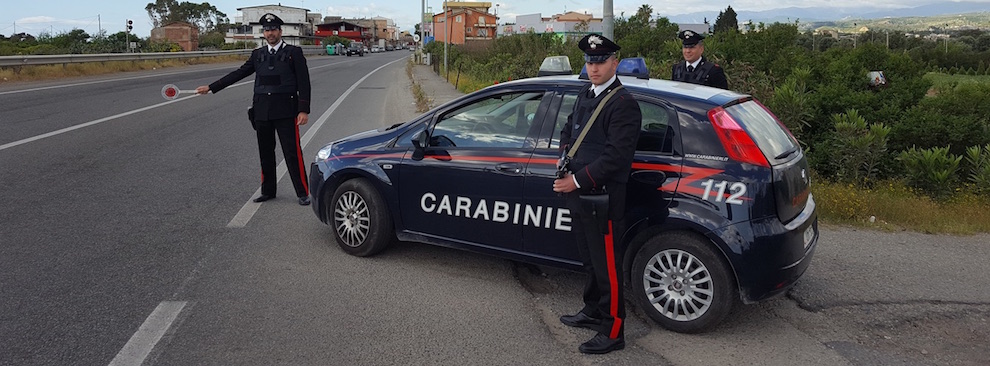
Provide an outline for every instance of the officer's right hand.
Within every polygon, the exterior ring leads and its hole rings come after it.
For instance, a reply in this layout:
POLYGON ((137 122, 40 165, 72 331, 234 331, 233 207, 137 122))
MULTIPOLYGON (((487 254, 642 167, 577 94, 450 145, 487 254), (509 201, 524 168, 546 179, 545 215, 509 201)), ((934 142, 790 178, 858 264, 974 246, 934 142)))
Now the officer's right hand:
POLYGON ((196 88, 196 93, 199 94, 206 94, 210 92, 210 87, 205 85, 204 86, 200 86, 196 88))

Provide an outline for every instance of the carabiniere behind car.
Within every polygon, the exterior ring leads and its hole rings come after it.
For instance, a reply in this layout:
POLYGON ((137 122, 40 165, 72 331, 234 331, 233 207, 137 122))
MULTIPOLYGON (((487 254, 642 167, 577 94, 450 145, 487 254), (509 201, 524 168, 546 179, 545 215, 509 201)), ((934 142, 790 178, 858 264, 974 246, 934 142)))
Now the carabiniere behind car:
MULTIPOLYGON (((628 229, 618 240, 627 247, 624 267, 634 301, 661 326, 677 332, 698 333, 715 328, 738 302, 751 303, 781 294, 794 284, 808 267, 818 239, 816 207, 810 189, 806 157, 796 140, 768 109, 751 96, 703 86, 646 78, 643 59, 623 59, 619 65, 620 80, 639 102, 644 120, 628 186, 628 229)), ((559 144, 559 133, 585 80, 571 73, 566 59, 550 59, 541 72, 567 75, 538 77, 493 85, 440 106, 411 121, 343 138, 322 147, 311 167, 312 207, 321 221, 331 225, 334 239, 345 252, 358 256, 372 256, 397 240, 427 243, 544 265, 580 269, 580 261, 571 231, 572 219, 563 199, 551 190, 559 144)))

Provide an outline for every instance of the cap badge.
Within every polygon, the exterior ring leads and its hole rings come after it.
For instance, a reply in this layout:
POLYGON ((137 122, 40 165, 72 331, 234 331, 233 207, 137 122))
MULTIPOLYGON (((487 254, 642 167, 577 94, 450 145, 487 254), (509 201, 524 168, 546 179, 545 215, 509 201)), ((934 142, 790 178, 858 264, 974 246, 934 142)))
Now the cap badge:
POLYGON ((593 35, 588 38, 589 48, 594 49, 599 45, 600 45, 604 44, 601 38, 595 35, 593 35))
POLYGON ((684 32, 685 37, 693 37, 695 34, 691 31, 689 30, 684 32))
POLYGON ((267 14, 265 18, 268 21, 272 21, 274 20, 274 16, 271 14, 267 14))

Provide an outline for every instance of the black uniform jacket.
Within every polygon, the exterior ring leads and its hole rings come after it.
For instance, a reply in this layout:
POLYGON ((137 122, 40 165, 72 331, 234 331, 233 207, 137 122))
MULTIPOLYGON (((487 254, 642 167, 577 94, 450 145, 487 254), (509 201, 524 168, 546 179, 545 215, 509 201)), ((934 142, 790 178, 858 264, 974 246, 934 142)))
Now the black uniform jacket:
MULTIPOLYGON (((606 186, 611 182, 622 183, 627 182, 641 127, 642 115, 638 104, 624 87, 618 91, 605 105, 572 159, 569 167, 581 188, 580 192, 586 192, 606 186)), ((595 98, 588 97, 588 91, 592 87, 590 83, 581 90, 573 110, 561 132, 561 140, 565 149, 569 149, 577 138, 600 101, 613 89, 622 84, 617 78, 607 89, 595 98)))
MULTIPOLYGON (((273 62, 280 63, 286 63, 291 69, 295 79, 296 91, 292 93, 257 93, 257 86, 253 101, 253 105, 255 118, 260 121, 291 118, 295 118, 299 112, 310 112, 311 87, 307 64, 301 48, 284 43, 274 56, 273 62)), ((268 59, 273 56, 268 54, 268 47, 266 45, 254 50, 250 58, 241 66, 215 82, 209 85, 211 91, 215 93, 260 70, 264 73, 268 70, 268 59)))
POLYGON ((673 66, 671 80, 709 86, 724 89, 728 89, 726 76, 722 68, 718 65, 709 61, 702 55, 699 65, 693 72, 688 72, 686 62, 682 60, 673 66))

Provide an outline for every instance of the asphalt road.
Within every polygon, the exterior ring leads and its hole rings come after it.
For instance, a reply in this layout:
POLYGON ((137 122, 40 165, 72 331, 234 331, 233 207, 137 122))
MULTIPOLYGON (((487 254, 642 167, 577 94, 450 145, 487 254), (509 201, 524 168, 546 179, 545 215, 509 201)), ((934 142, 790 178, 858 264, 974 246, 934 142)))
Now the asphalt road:
MULTIPOLYGON (((335 246, 329 228, 318 221, 310 208, 296 205, 289 180, 281 179, 278 199, 260 204, 249 203, 260 182, 255 139, 244 114, 250 103, 250 78, 215 95, 181 97, 171 103, 161 98, 160 88, 169 82, 187 90, 211 82, 239 65, 227 63, 48 82, 0 86, 0 365, 274 365, 377 364, 706 365, 978 365, 990 363, 986 343, 990 336, 990 236, 957 237, 863 231, 823 226, 819 249, 807 274, 787 296, 742 308, 714 333, 682 336, 659 328, 630 305, 626 350, 602 356, 584 356, 576 348, 593 334, 561 325, 556 318, 579 308, 582 275, 443 248, 404 243, 370 259, 347 256, 335 246)), ((313 56, 308 59, 314 88, 311 122, 301 130, 307 161, 326 141, 404 120, 416 115, 405 70, 407 50, 353 57, 313 56)), ((430 77, 426 67, 416 67, 417 77, 430 77)))

